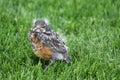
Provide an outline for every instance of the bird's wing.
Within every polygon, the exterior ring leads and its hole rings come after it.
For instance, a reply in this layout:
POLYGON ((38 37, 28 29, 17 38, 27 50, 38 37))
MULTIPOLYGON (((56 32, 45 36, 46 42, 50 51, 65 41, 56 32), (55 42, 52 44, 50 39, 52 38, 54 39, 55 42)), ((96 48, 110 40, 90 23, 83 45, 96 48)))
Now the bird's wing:
POLYGON ((53 32, 49 32, 43 33, 38 34, 38 38, 41 40, 44 45, 50 47, 52 51, 56 53, 56 52, 59 53, 64 53, 62 54, 67 53, 67 47, 63 41, 63 40, 59 38, 58 34, 52 31, 53 32))

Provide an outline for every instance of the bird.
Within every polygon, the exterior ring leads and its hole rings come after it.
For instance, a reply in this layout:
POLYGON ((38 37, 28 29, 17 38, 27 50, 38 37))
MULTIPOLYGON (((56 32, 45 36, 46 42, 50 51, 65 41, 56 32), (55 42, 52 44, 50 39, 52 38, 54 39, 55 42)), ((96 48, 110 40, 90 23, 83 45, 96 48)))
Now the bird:
MULTIPOLYGON (((72 59, 70 55, 69 57, 68 51, 68 47, 65 42, 58 34, 58 33, 51 29, 50 24, 49 26, 49 21, 46 19, 34 19, 33 22, 33 24, 28 33, 28 38, 32 46, 33 51, 37 57, 38 57, 45 60, 50 61, 50 65, 56 61, 57 60, 66 61, 64 62, 71 63, 72 60, 70 59, 72 59)), ((49 66, 45 67, 48 68, 48 67, 49 66)))

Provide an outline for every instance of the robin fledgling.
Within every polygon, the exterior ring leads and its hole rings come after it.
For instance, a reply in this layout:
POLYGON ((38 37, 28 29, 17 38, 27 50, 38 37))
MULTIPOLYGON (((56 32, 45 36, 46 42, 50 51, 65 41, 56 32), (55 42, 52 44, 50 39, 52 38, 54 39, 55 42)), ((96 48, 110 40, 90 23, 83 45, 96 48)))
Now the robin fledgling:
POLYGON ((28 34, 29 41, 31 42, 32 46, 32 48, 35 54, 39 57, 43 59, 47 60, 51 62, 50 64, 54 62, 56 60, 64 60, 68 63, 72 62, 71 61, 71 58, 68 54, 68 48, 65 43, 59 36, 57 33, 52 30, 49 26, 49 24, 47 20, 34 20, 33 25, 28 34))

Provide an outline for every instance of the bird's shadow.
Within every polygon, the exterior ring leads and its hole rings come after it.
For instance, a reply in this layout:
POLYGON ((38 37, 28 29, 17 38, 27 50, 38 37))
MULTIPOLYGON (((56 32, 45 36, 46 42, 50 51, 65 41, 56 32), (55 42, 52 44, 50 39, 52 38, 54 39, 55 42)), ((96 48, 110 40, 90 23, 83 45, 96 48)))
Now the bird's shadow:
POLYGON ((39 61, 39 58, 33 55, 29 58, 32 60, 32 65, 37 65, 39 61))
POLYGON ((36 65, 40 62, 43 70, 46 66, 48 66, 50 62, 50 61, 45 60, 33 55, 33 56, 30 57, 32 61, 32 65, 36 65))

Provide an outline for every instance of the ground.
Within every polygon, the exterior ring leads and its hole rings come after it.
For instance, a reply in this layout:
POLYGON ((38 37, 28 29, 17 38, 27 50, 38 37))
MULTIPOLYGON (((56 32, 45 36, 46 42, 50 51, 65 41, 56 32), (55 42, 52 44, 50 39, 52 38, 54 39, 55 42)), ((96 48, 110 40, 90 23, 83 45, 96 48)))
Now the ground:
POLYGON ((0 0, 0 56, 0 80, 84 80, 82 79, 89 80, 119 80, 120 78, 120 1, 118 0, 0 0), (33 52, 30 44, 27 37, 28 32, 32 24, 32 20, 35 18, 46 18, 49 20, 51 27, 54 31, 56 31, 66 39, 66 42, 69 48, 69 54, 71 55, 72 59, 72 64, 66 64, 68 63, 58 61, 56 62, 47 69, 49 70, 43 71, 41 68, 41 63, 39 62, 39 58, 35 56, 33 52))

